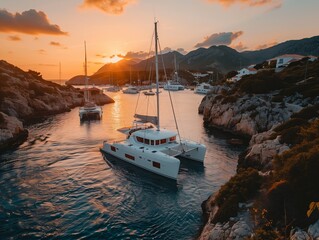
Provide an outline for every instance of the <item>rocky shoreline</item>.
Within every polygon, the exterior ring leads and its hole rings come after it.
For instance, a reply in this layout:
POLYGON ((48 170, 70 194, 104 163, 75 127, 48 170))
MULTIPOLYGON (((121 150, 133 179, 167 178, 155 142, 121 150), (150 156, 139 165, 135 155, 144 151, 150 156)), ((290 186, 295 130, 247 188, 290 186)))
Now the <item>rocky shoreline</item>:
MULTIPOLYGON (((77 89, 71 86, 64 86, 42 79, 40 73, 30 70, 26 72, 2 60, 0 62, 0 152, 17 146, 26 140, 28 136, 28 130, 24 127, 26 125, 41 121, 49 116, 69 111, 73 108, 84 104, 84 99, 83 94, 77 89)), ((95 102, 99 105, 115 102, 114 100, 103 94, 95 95, 95 102)))
MULTIPOLYGON (((284 165, 278 168, 278 159, 297 156, 300 150, 294 150, 302 145, 299 149, 303 150, 305 143, 304 139, 310 134, 302 136, 305 131, 314 132, 306 129, 316 129, 319 112, 319 98, 317 92, 317 84, 313 81, 318 78, 316 71, 319 65, 317 60, 313 65, 314 74, 305 81, 298 80, 298 67, 279 74, 277 78, 296 70, 296 80, 288 87, 255 92, 243 91, 243 85, 255 80, 251 78, 244 83, 216 86, 202 101, 198 110, 202 114, 206 126, 225 130, 241 137, 250 139, 248 148, 239 157, 236 175, 229 180, 217 193, 209 197, 202 205, 205 224, 198 240, 233 239, 316 239, 319 235, 319 219, 318 214, 308 220, 306 214, 308 206, 301 200, 297 203, 291 200, 289 204, 300 207, 305 213, 291 213, 292 224, 285 223, 281 216, 276 216, 276 211, 282 211, 282 207, 277 204, 287 197, 283 194, 292 195, 294 183, 290 183, 290 176, 296 171, 294 166, 287 167, 284 165), (301 216, 305 216, 304 220, 295 218, 301 216), (297 151, 298 153, 293 156, 292 151, 297 151), (311 96, 307 95, 311 90, 311 96), (285 190, 289 186, 290 191, 285 190)), ((315 193, 307 193, 313 201, 317 200, 316 189, 309 189, 315 193)), ((317 141, 316 136, 312 136, 309 142, 317 141)), ((307 164, 297 159, 299 165, 307 164)), ((305 155, 310 151, 306 150, 305 155)), ((317 164, 316 160, 312 161, 317 164)))

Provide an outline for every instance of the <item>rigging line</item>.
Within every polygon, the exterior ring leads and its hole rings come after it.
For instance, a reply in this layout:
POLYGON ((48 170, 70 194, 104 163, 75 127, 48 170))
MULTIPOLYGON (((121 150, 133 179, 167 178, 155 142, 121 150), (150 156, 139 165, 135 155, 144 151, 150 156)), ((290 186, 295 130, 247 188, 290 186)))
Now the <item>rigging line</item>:
MULTIPOLYGON (((170 101, 173 114, 176 128, 178 135, 180 144, 181 144, 183 152, 185 152, 181 139, 180 133, 176 117, 175 110, 173 104, 172 98, 171 96, 171 92, 168 88, 169 97, 170 101)), ((163 65, 164 73, 166 81, 167 81, 167 77, 165 67, 163 56, 162 53, 161 56, 163 65)), ((160 54, 161 52, 161 47, 159 39, 158 38, 158 43, 160 51, 160 54)))
POLYGON ((151 38, 150 45, 148 53, 146 60, 147 58, 147 60, 145 64, 145 70, 144 68, 145 73, 148 67, 148 64, 151 66, 151 63, 149 63, 151 61, 149 61, 151 54, 152 47, 153 43, 154 36, 155 34, 155 30, 153 30, 152 36, 151 38))
MULTIPOLYGON (((140 90, 138 93, 138 96, 135 108, 134 117, 137 113, 137 109, 139 101, 140 95, 140 90)), ((136 118, 135 117, 135 119, 136 119, 136 118)))

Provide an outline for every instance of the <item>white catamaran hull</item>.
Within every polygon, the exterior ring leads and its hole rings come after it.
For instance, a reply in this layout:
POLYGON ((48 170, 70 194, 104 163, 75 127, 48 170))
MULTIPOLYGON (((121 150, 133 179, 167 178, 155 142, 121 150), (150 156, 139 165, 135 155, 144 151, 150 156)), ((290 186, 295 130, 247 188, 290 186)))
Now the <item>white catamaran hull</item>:
POLYGON ((103 143, 102 151, 120 159, 124 161, 142 168, 146 170, 165 177, 175 180, 177 180, 178 172, 179 172, 180 160, 174 157, 158 152, 154 153, 154 150, 147 150, 143 148, 136 148, 130 144, 116 143, 111 144, 107 142, 103 143))

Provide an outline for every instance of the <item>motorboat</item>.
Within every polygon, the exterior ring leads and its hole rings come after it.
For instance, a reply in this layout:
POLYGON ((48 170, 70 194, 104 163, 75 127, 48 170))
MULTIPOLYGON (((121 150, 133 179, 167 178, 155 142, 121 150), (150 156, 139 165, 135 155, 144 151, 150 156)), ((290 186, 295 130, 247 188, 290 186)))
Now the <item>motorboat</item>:
POLYGON ((194 90, 194 93, 201 94, 206 94, 210 91, 212 90, 212 86, 210 84, 206 83, 200 83, 202 84, 198 84, 194 90))
POLYGON ((127 94, 135 94, 139 93, 139 89, 138 88, 133 86, 130 86, 125 89, 121 91, 124 93, 127 94))
POLYGON ((165 91, 166 90, 173 91, 178 91, 183 90, 186 88, 178 82, 176 81, 169 80, 166 84, 165 83, 163 87, 165 91))
POLYGON ((155 92, 150 89, 150 90, 142 92, 145 94, 143 95, 150 96, 154 96, 155 94, 155 92))
POLYGON ((157 112, 156 116, 144 115, 135 113, 134 117, 135 119, 132 126, 119 129, 117 130, 127 135, 124 140, 112 142, 104 141, 101 150, 104 153, 116 157, 116 159, 122 160, 153 173, 173 180, 177 180, 180 166, 180 158, 187 158, 202 163, 204 162, 206 151, 206 146, 200 143, 188 140, 183 140, 180 136, 178 130, 177 132, 164 129, 160 127, 159 95, 159 81, 158 58, 158 46, 157 23, 155 21, 155 57, 156 79, 156 98, 157 112))
POLYGON ((86 46, 86 42, 84 42, 85 52, 85 67, 84 65, 85 71, 85 79, 84 98, 84 106, 79 108, 79 116, 81 121, 86 120, 98 120, 102 118, 102 109, 101 107, 96 105, 93 101, 90 100, 90 92, 88 86, 87 67, 87 63, 86 46))
POLYGON ((109 92, 117 92, 121 90, 121 87, 117 86, 111 86, 103 89, 109 92))

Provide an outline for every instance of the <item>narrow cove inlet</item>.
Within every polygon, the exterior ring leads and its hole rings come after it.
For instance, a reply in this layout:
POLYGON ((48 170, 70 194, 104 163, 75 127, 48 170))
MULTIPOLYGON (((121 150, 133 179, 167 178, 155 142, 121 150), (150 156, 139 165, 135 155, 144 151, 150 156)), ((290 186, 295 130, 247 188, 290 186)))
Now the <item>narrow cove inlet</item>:
MULTIPOLYGON (((235 174, 238 155, 245 148, 228 144, 228 136, 220 132, 214 132, 204 128, 202 116, 197 114, 199 105, 203 97, 188 90, 172 93, 181 138, 190 139, 206 145, 207 149, 204 165, 188 160, 181 160, 180 169, 176 183, 101 153, 100 149, 104 140, 112 142, 123 139, 123 134, 115 130, 132 124, 137 95, 130 95, 119 92, 107 94, 114 99, 115 103, 103 106, 103 115, 101 120, 79 122, 78 107, 69 112, 50 117, 46 121, 30 126, 28 140, 15 150, 5 152, 0 157, 0 217, 1 223, 0 232, 2 237, 18 239, 83 239, 192 239, 197 236, 202 225, 202 216, 201 203, 205 200, 232 176, 235 174)), ((164 90, 161 94, 161 124, 164 129, 175 129, 175 125, 169 104, 168 92, 164 90)), ((141 98, 147 97, 141 94, 141 98)))

